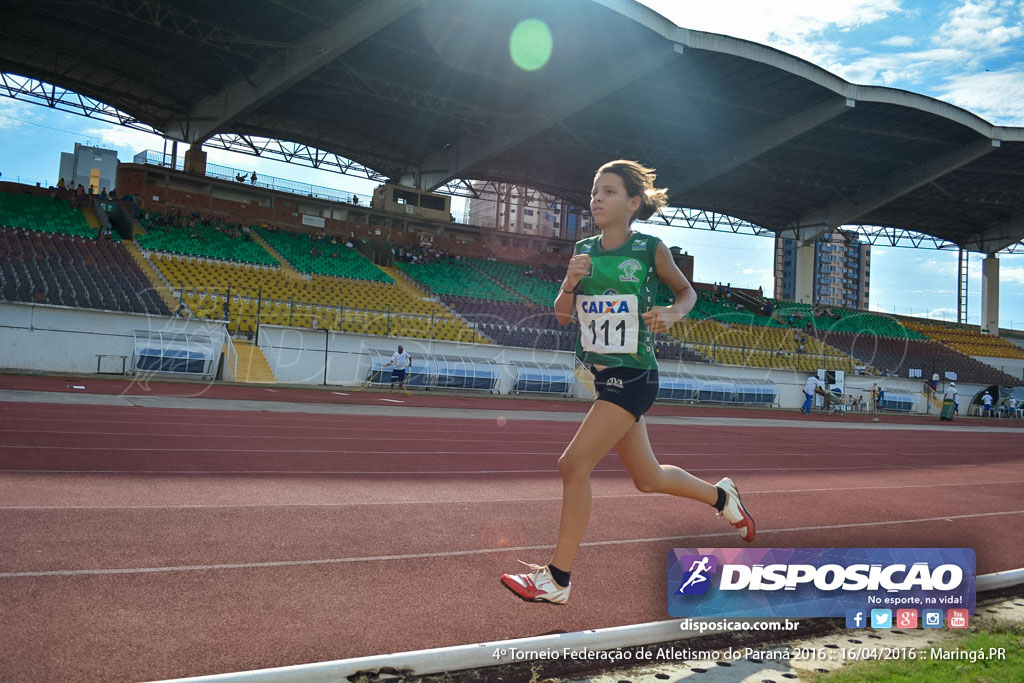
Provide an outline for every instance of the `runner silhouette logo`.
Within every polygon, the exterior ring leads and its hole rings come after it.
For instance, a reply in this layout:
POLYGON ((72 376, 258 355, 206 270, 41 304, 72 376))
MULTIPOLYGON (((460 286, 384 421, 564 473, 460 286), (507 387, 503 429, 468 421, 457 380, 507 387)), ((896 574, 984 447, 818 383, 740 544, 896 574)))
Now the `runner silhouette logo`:
POLYGON ((680 558, 679 563, 681 567, 686 567, 686 573, 678 593, 684 595, 701 595, 707 592, 711 585, 710 574, 714 574, 718 567, 718 558, 712 555, 690 555, 680 558))

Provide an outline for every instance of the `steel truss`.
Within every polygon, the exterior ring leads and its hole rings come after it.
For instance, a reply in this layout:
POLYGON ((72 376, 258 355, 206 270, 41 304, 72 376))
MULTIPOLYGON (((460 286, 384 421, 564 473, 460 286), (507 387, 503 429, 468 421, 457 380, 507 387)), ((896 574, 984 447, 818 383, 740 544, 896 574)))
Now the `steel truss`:
POLYGON ((29 102, 57 110, 162 136, 161 132, 130 115, 112 106, 65 88, 7 72, 0 74, 0 96, 29 102))
MULTIPOLYGON (((389 182, 389 176, 344 157, 304 144, 232 133, 221 133, 202 143, 207 147, 270 159, 379 182, 389 182)), ((114 107, 62 87, 10 73, 0 73, 0 95, 70 113, 162 136, 161 132, 114 107)), ((655 220, 645 221, 650 224, 775 238, 775 232, 738 218, 699 209, 667 208, 655 220)), ((854 233, 868 245, 952 251, 959 249, 958 245, 947 240, 901 228, 857 224, 842 226, 841 230, 854 233)), ((438 188, 437 193, 461 197, 480 198, 480 192, 470 179, 454 179, 438 188)), ((1024 254, 1024 241, 1019 241, 997 252, 1001 254, 1024 254)))
POLYGON ((305 166, 321 170, 387 183, 388 176, 349 159, 308 145, 275 139, 270 139, 247 135, 225 133, 213 136, 203 143, 204 147, 218 149, 305 166))
MULTIPOLYGON (((88 5, 95 9, 111 12, 217 49, 237 54, 250 59, 262 59, 294 49, 310 49, 299 45, 257 39, 233 30, 229 24, 209 21, 190 14, 177 3, 163 2, 156 0, 79 0, 79 4, 88 5)), ((91 11, 86 7, 85 12, 91 11)))

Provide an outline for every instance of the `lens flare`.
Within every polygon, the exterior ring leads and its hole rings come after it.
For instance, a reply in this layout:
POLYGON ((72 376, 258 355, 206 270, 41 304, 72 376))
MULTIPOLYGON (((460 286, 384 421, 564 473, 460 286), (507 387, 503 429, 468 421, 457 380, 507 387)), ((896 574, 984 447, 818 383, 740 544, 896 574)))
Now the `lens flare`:
POLYGON ((546 23, 538 19, 531 18, 519 22, 513 30, 510 39, 510 53, 513 63, 524 71, 535 71, 544 67, 551 57, 553 42, 550 30, 546 23))

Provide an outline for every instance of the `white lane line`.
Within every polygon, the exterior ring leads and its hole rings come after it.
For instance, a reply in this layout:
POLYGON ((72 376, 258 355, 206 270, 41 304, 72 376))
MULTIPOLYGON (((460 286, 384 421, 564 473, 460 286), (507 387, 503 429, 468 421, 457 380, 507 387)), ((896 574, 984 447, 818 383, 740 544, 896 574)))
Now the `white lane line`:
MULTIPOLYGON (((164 510, 289 508, 354 507, 385 505, 447 505, 489 503, 508 503, 560 501, 562 496, 547 496, 549 497, 464 499, 404 500, 313 503, 197 504, 155 505, 46 505, 0 506, 0 511, 52 511, 67 510, 72 511, 95 510, 164 510)), ((786 495, 823 492, 937 488, 956 487, 993 486, 1024 484, 1024 480, 989 482, 960 482, 910 485, 834 487, 825 488, 777 489, 764 490, 744 489, 744 495, 786 495)), ((645 498, 654 499, 652 494, 638 493, 593 495, 595 499, 645 498)), ((671 500, 671 496, 664 494, 656 496, 661 500, 671 500)), ((614 472, 627 473, 623 470, 614 472)))
MULTIPOLYGON (((370 450, 358 449, 348 450, 335 448, 329 449, 302 449, 210 448, 202 446, 179 448, 118 446, 22 445, 0 444, 0 450, 90 451, 142 453, 246 453, 269 453, 284 456, 299 454, 372 455, 389 455, 401 457, 407 455, 478 455, 485 457, 497 455, 506 456, 559 456, 563 450, 541 452, 517 450, 512 451, 478 450, 443 451, 437 450, 370 450)), ((789 457, 802 458, 815 458, 821 460, 850 460, 851 454, 785 453, 767 454, 750 453, 682 453, 674 454, 662 453, 661 458, 671 465, 668 459, 678 456, 686 458, 697 457, 744 457, 777 458, 789 457)), ((940 462, 935 464, 889 465, 882 463, 865 465, 868 468, 893 469, 911 469, 931 467, 979 467, 992 466, 1007 467, 1019 464, 1011 461, 1006 463, 940 462)), ((863 461, 867 458, 884 457, 887 461, 894 455, 916 455, 910 453, 888 452, 859 454, 858 460, 863 461)), ((1024 465, 1024 459, 1020 459, 1019 465, 1024 465)), ((800 471, 806 468, 791 468, 800 471)))
MULTIPOLYGON (((33 571, 0 573, 0 579, 22 578, 144 574, 178 572, 309 566, 380 561, 399 561, 419 559, 446 558, 509 552, 517 552, 554 549, 555 545, 503 547, 427 553, 421 553, 265 562, 133 568, 33 571)), ((926 518, 787 528, 770 530, 758 530, 759 535, 767 535, 814 531, 900 525, 1024 514, 1024 510, 1006 511, 926 518)), ((584 547, 593 547, 717 538, 735 538, 735 531, 659 537, 586 542, 580 544, 584 547)))
MULTIPOLYGON (((111 431, 47 430, 43 431, 35 429, 0 429, 0 433, 24 433, 50 435, 56 435, 130 437, 172 437, 180 440, 190 438, 205 441, 213 439, 225 439, 256 438, 260 440, 276 439, 299 440, 335 440, 341 438, 348 440, 389 441, 406 441, 427 442, 431 441, 469 443, 497 443, 546 442, 544 438, 532 440, 522 438, 522 435, 507 439, 503 438, 487 439, 477 436, 466 439, 460 439, 441 436, 436 437, 422 436, 410 432, 409 436, 400 437, 374 434, 359 436, 340 437, 336 435, 304 435, 300 436, 288 435, 261 434, 253 436, 251 432, 236 434, 183 434, 179 431, 169 430, 165 433, 147 432, 127 434, 123 431, 111 431)), ((369 426, 361 432, 371 432, 374 428, 369 426)))
MULTIPOLYGON (((554 467, 537 469, 467 470, 407 470, 403 471, 381 470, 209 470, 111 470, 92 469, 86 470, 27 469, 0 469, 0 474, 67 474, 170 475, 347 475, 370 476, 445 475, 487 475, 517 473, 539 473, 552 474, 557 471, 554 467)), ((1002 469, 1006 466, 994 465, 981 466, 966 464, 913 465, 876 465, 841 467, 823 467, 737 468, 724 465, 716 467, 686 467, 687 472, 745 472, 798 473, 823 471, 836 472, 867 470, 911 470, 969 468, 975 471, 984 467, 1002 469)), ((626 473, 626 469, 594 469, 598 473, 626 473)))

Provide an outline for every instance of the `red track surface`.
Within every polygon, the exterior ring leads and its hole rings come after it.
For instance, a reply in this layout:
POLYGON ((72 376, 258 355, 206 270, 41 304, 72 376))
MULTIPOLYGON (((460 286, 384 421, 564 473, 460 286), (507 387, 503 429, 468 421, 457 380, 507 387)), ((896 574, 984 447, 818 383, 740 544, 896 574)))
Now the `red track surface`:
MULTIPOLYGON (((396 413, 384 417, 3 403, 0 435, 0 681, 120 681, 215 673, 667 619, 663 584, 666 552, 672 547, 740 545, 740 540, 724 522, 699 503, 637 493, 614 454, 606 457, 594 477, 595 508, 574 573, 573 597, 565 608, 519 602, 499 584, 499 574, 518 568, 515 560, 548 561, 557 526, 561 485, 554 464, 576 424, 515 419, 515 409, 582 410, 584 405, 403 396, 408 405, 495 407, 505 411, 509 421, 415 418, 396 413)), ((957 423, 946 432, 726 426, 690 427, 651 425, 651 440, 660 458, 710 480, 732 475, 758 522, 757 546, 963 546, 976 548, 979 574, 1024 566, 1019 530, 1024 522, 1024 453, 1021 433, 958 432, 957 423)), ((64 391, 71 380, 5 377, 0 388, 64 391)), ((347 402, 331 392, 281 390, 264 400, 347 402)), ((268 393, 259 388, 213 387, 219 398, 250 398, 268 393)), ((781 417, 783 413, 709 411, 717 417, 781 417)), ((120 384, 84 380, 90 391, 121 393, 120 384)), ((151 384, 153 394, 180 389, 188 385, 151 384)), ((673 414, 700 415, 706 410, 660 408, 673 414)), ((357 401, 379 403, 380 394, 363 394, 357 401)))

